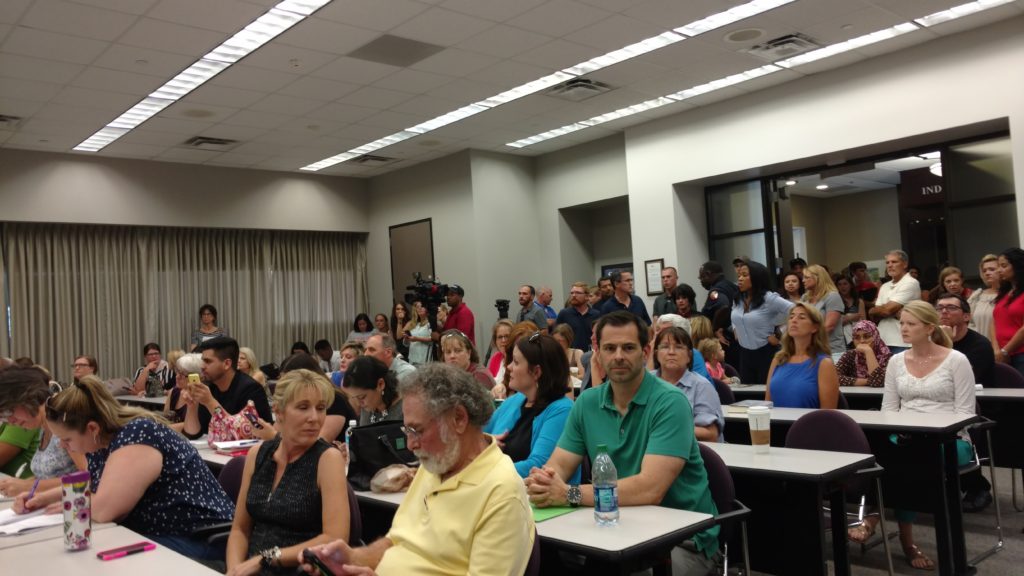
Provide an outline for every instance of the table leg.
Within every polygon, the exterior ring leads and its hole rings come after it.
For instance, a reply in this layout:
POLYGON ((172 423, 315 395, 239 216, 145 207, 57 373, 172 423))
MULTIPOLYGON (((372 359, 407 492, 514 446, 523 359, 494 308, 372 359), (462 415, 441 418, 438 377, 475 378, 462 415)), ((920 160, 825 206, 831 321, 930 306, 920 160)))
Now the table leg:
POLYGON ((774 528, 784 530, 784 545, 781 549, 784 555, 784 574, 827 575, 828 571, 825 556, 825 522, 822 504, 825 496, 823 487, 816 483, 786 482, 785 506, 781 519, 781 525, 774 528))
POLYGON ((847 526, 845 510, 845 492, 841 489, 832 492, 829 497, 830 501, 834 570, 835 576, 849 576, 851 572, 848 553, 847 536, 847 526))

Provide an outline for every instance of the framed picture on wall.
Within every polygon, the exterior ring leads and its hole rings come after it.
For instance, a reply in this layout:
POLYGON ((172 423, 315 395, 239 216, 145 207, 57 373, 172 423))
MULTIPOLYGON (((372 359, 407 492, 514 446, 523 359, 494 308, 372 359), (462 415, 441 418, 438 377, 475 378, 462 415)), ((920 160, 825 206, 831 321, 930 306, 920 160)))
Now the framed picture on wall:
POLYGON ((663 292, 661 281, 661 273, 664 267, 664 259, 645 260, 645 271, 647 286, 647 296, 661 295, 663 292))
POLYGON ((601 265, 601 278, 607 278, 617 272, 628 272, 633 273, 633 266, 631 262, 626 263, 601 265))

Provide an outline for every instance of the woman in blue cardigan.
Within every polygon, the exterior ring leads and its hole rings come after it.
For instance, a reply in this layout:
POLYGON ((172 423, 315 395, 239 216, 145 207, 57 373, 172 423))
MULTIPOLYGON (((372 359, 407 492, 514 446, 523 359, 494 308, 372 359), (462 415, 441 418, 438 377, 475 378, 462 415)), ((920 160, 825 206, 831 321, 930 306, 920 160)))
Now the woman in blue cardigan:
MULTIPOLYGON (((494 435, 505 453, 511 457, 518 472, 523 478, 528 477, 531 467, 541 467, 547 462, 559 439, 572 407, 572 401, 568 398, 569 368, 565 352, 555 339, 545 333, 535 332, 530 336, 519 339, 513 346, 511 361, 508 366, 509 388, 517 393, 507 398, 494 414, 484 431, 494 435)), ((572 480, 579 481, 579 469, 572 480)))

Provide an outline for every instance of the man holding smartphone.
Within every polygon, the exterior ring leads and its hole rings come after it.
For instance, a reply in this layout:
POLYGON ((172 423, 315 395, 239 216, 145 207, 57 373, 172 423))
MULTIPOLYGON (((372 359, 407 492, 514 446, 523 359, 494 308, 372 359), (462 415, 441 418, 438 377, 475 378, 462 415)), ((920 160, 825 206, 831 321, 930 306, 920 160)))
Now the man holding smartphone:
POLYGON ((241 411, 248 401, 252 401, 260 418, 261 427, 253 431, 262 439, 272 438, 276 432, 271 424, 273 418, 266 394, 262 386, 248 375, 236 369, 239 353, 238 342, 229 337, 216 337, 203 343, 196 349, 202 353, 202 375, 205 383, 189 383, 188 395, 191 399, 186 415, 183 433, 187 438, 196 439, 207 433, 212 415, 220 410, 232 415, 241 411))

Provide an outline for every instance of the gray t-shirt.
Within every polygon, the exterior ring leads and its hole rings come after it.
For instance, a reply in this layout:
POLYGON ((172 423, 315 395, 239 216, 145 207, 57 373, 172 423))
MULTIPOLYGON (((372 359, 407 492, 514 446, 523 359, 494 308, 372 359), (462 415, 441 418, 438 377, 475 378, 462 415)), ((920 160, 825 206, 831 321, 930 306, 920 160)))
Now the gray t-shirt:
MULTIPOLYGON (((827 314, 832 311, 838 312, 841 316, 844 310, 844 305, 841 297, 837 292, 833 291, 827 293, 822 299, 813 304, 822 315, 823 322, 826 322, 827 314)), ((841 318, 828 336, 829 345, 832 354, 845 352, 846 347, 841 318)))

